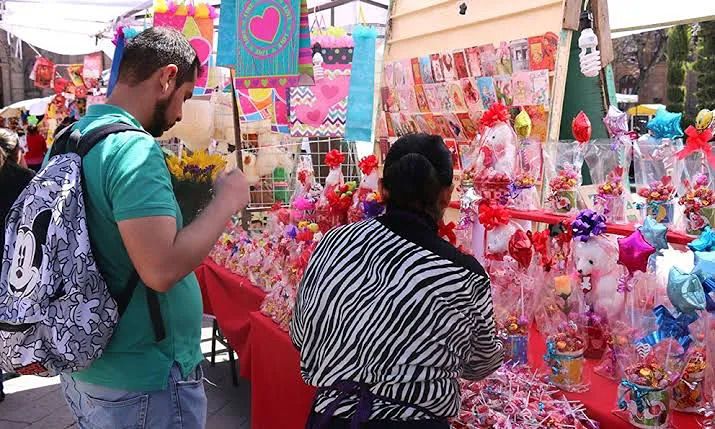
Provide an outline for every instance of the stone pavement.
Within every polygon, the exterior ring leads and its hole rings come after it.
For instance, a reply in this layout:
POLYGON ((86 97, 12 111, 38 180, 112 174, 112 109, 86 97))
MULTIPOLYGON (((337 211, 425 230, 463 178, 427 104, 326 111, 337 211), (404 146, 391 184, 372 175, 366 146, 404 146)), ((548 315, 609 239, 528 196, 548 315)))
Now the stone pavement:
MULTIPOLYGON (((62 395, 59 384, 59 377, 47 378, 25 376, 6 381, 4 387, 7 396, 4 402, 0 403, 0 429, 76 429, 77 427, 62 395)), ((208 400, 208 412, 207 429, 250 429, 250 383, 243 379, 239 379, 239 387, 233 387, 231 380, 230 365, 227 353, 217 353, 215 368, 210 366, 209 358, 211 347, 211 322, 206 320, 202 332, 202 349, 207 359, 204 363, 205 384, 208 400)), ((217 343, 217 349, 222 351, 222 346, 217 343)))

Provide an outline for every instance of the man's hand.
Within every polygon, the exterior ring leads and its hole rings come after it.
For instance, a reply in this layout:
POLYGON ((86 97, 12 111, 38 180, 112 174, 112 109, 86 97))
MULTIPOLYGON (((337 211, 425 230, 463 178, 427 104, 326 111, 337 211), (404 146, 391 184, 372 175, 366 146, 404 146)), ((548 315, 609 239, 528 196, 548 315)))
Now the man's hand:
POLYGON ((144 283, 149 287, 160 292, 165 292, 172 288, 176 283, 196 269, 209 253, 224 229, 227 222, 232 215, 246 207, 250 200, 249 187, 245 176, 240 169, 219 176, 215 184, 215 198, 190 225, 180 231, 176 229, 176 219, 167 216, 147 217, 121 221, 118 225, 122 239, 132 262, 144 283))
POLYGON ((239 169, 234 169, 233 171, 221 173, 216 180, 214 187, 216 199, 229 204, 233 209, 233 213, 243 210, 250 203, 250 188, 245 174, 239 169))

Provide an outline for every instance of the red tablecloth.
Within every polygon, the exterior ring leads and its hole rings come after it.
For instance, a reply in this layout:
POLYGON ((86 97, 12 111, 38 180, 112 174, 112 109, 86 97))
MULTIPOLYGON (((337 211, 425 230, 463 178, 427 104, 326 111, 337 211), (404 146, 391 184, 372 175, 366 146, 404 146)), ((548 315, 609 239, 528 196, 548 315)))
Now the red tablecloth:
MULTIPOLYGON (((611 412, 616 408, 617 394, 617 383, 613 381, 592 373, 592 369, 599 361, 587 360, 586 365, 590 374, 590 389, 584 393, 565 393, 570 400, 579 400, 587 407, 589 416, 601 423, 601 428, 608 429, 629 428, 633 427, 611 412)), ((546 363, 543 359, 546 349, 545 343, 541 335, 533 328, 530 335, 529 352, 529 362, 532 367, 542 369, 546 372, 546 363)), ((698 418, 692 415, 674 412, 673 425, 674 429, 697 429, 701 428, 698 418)))
MULTIPOLYGON (((268 318, 257 312, 265 296, 261 290, 255 287, 246 279, 239 277, 210 261, 206 261, 196 272, 205 298, 205 305, 209 305, 217 319, 223 332, 239 355, 241 376, 251 380, 252 403, 252 429, 299 429, 304 427, 313 400, 314 388, 304 384, 300 376, 299 353, 293 346, 288 335, 268 318)), ((580 394, 566 393, 571 400, 580 400, 587 408, 590 416, 600 422, 603 429, 626 429, 632 427, 610 412, 615 408, 617 383, 592 374, 590 391, 580 394)), ((545 344, 539 333, 532 330, 529 352, 530 365, 547 370, 543 359, 545 344)), ((674 429, 696 429, 702 427, 694 416, 674 412, 674 429)), ((595 362, 591 361, 586 365, 590 372, 595 362)))
POLYGON ((250 366, 251 390, 251 426, 256 429, 303 429, 312 405, 315 389, 303 383, 300 373, 299 355, 286 332, 282 331, 273 321, 257 312, 250 315, 251 327, 249 346, 251 355, 250 366))
POLYGON ((247 348, 249 334, 251 326, 249 316, 251 312, 258 311, 266 295, 263 291, 252 285, 248 279, 239 276, 216 264, 208 258, 196 272, 202 291, 205 307, 208 303, 211 313, 216 317, 221 331, 238 355, 241 376, 248 377, 248 373, 250 354, 247 348))

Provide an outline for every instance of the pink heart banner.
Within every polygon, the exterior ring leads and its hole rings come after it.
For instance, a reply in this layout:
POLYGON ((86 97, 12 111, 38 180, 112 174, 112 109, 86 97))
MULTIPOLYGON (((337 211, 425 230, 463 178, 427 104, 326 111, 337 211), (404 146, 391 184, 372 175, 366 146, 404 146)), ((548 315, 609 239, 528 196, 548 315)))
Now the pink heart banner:
MULTIPOLYGON (((291 135, 297 137, 344 137, 347 117, 348 96, 350 89, 352 56, 337 60, 330 64, 322 65, 323 72, 321 78, 317 77, 313 86, 298 86, 290 88, 290 127, 291 135)), ((336 46, 332 49, 342 49, 336 46)), ((343 48, 349 50, 352 46, 343 48)))

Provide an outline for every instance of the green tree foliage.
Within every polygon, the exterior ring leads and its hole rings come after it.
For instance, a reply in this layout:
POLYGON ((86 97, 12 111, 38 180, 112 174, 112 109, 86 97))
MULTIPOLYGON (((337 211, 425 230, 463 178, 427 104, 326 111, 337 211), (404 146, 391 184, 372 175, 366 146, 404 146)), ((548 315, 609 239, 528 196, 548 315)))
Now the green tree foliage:
POLYGON ((685 25, 679 25, 674 27, 669 31, 667 47, 667 99, 669 103, 667 109, 672 112, 683 112, 685 105, 685 90, 686 64, 688 57, 688 42, 689 38, 688 31, 689 27, 685 25))
POLYGON ((698 110, 704 108, 711 109, 715 108, 715 21, 701 22, 698 37, 698 47, 697 58, 694 68, 698 75, 698 88, 696 93, 698 102, 698 110))

